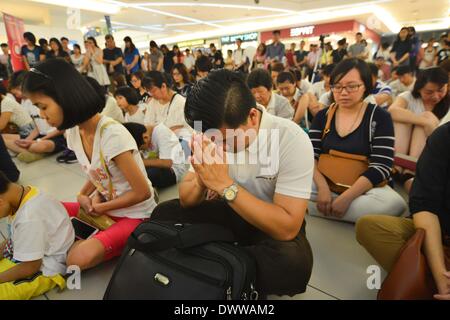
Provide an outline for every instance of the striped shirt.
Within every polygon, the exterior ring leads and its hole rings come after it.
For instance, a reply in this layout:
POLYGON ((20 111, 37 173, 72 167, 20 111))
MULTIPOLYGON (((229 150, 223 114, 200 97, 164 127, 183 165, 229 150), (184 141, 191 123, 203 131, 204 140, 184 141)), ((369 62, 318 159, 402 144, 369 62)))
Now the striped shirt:
POLYGON ((375 186, 386 180, 390 181, 391 171, 393 166, 394 156, 394 142, 395 144, 394 129, 392 119, 389 113, 383 109, 373 104, 369 104, 366 110, 362 121, 359 127, 351 133, 344 137, 339 136, 336 129, 335 122, 335 117, 331 123, 330 132, 322 139, 322 133, 326 124, 328 108, 322 110, 317 114, 309 131, 309 135, 313 145, 315 158, 317 161, 322 153, 327 154, 331 149, 343 152, 348 153, 366 156, 369 160, 369 168, 363 175, 375 186))

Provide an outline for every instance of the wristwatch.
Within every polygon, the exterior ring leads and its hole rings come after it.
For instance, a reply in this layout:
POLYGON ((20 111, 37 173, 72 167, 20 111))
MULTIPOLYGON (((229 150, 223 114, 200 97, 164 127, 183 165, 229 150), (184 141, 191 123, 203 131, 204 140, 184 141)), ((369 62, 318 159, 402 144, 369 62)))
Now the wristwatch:
POLYGON ((226 200, 227 202, 231 202, 235 200, 237 196, 238 191, 238 185, 235 183, 232 184, 232 185, 224 189, 222 196, 222 198, 226 200))

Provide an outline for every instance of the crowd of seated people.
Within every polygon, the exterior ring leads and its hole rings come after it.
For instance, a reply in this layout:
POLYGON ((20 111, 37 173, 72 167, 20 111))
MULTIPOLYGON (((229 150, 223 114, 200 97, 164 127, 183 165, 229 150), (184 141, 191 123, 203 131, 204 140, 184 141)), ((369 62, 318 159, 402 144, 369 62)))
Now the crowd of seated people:
POLYGON ((312 272, 313 257, 306 230, 305 215, 356 224, 356 238, 388 272, 391 268, 401 247, 419 226, 430 233, 425 252, 438 288, 437 299, 449 298, 450 290, 445 284, 448 273, 442 261, 442 253, 449 234, 448 173, 449 110, 450 106, 448 59, 441 59, 443 49, 436 50, 440 65, 435 58, 422 69, 419 51, 414 54, 413 35, 402 30, 392 48, 382 45, 371 64, 362 34, 356 34, 356 43, 346 49, 346 41, 340 41, 336 51, 329 45, 306 52, 303 44, 300 51, 286 51, 276 31, 271 45, 260 45, 252 64, 244 58, 244 50, 232 53, 228 62, 213 45, 210 55, 197 51, 197 59, 176 49, 171 50, 152 41, 144 64, 131 38, 125 37, 126 51, 117 48, 111 35, 105 36, 106 48, 101 50, 93 38, 86 41, 86 52, 78 69, 74 61, 80 58, 80 52, 72 53, 55 38, 50 40, 52 51, 44 54, 32 34, 26 33, 27 45, 22 49, 26 70, 10 74, 8 88, 0 86, 1 117, 0 216, 10 219, 14 231, 0 249, 0 280, 0 297, 30 298, 41 294, 56 286, 64 287, 64 265, 77 265, 84 271, 121 255, 128 237, 139 224, 148 220, 177 220, 181 222, 221 224, 230 229, 257 262, 260 290, 263 296, 268 294, 291 295, 305 291, 312 272), (10 157, 29 162, 63 151, 60 162, 79 162, 87 178, 74 202, 61 204, 36 188, 17 184, 19 173, 10 157), (97 216, 108 216, 114 224, 89 239, 74 241, 69 217, 77 216, 80 211, 97 216), (42 271, 41 286, 31 287, 19 294, 10 283, 42 271), (156 189, 178 185, 179 199, 158 204, 156 189), (249 163, 253 152, 260 152, 261 146, 277 152, 267 163, 249 163), (395 163, 398 154, 419 160, 415 171, 395 163), (30 211, 52 211, 42 216, 37 225, 30 223, 30 211), (409 195, 409 208, 414 220, 402 217, 408 212, 408 203, 400 194, 399 187, 409 195), (219 200, 231 188, 234 199, 219 200), (230 161, 243 155, 245 163, 230 161), (336 172, 334 165, 343 165, 343 172, 336 172), (214 162, 208 161, 212 149, 214 162), (386 76, 386 63, 391 77, 386 76), (270 133, 277 131, 276 140, 270 133))

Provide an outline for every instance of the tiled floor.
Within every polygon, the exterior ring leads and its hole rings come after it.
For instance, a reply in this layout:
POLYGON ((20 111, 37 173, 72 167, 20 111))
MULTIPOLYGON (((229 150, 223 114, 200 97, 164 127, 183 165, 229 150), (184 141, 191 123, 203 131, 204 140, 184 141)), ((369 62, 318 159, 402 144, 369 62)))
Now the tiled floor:
MULTIPOLYGON (((304 300, 317 299, 321 300, 338 299, 376 299, 376 290, 368 290, 366 283, 369 275, 366 271, 369 266, 376 263, 356 241, 354 233, 354 226, 350 224, 335 222, 315 217, 307 216, 307 235, 314 252, 314 266, 312 276, 307 291, 303 294, 292 297, 282 296, 284 297, 270 296, 269 299, 291 299, 304 300)), ((74 201, 76 196, 84 182, 84 178, 78 164, 66 165, 56 163, 55 157, 50 157, 31 164, 25 164, 15 161, 22 173, 20 183, 35 185, 62 201, 74 201)), ((38 299, 60 300, 81 299, 101 299, 104 293, 117 261, 115 260, 83 273, 81 281, 81 290, 66 290, 62 292, 55 290, 38 299)), ((178 194, 176 188, 170 188, 159 192, 160 201, 176 198, 178 194)), ((7 235, 4 220, 0 225, 0 235, 7 235)))

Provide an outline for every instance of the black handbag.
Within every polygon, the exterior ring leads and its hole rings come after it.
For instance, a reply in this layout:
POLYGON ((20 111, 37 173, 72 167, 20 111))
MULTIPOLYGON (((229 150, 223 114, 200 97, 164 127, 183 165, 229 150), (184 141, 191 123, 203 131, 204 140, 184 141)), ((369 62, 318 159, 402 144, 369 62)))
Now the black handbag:
POLYGON ((115 270, 104 296, 104 300, 258 300, 255 282, 256 278, 256 263, 253 257, 243 248, 234 243, 234 237, 230 231, 220 226, 211 224, 183 224, 168 222, 157 222, 149 221, 141 224, 132 234, 115 270))

